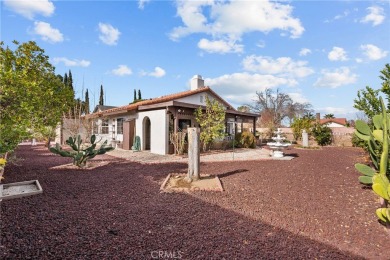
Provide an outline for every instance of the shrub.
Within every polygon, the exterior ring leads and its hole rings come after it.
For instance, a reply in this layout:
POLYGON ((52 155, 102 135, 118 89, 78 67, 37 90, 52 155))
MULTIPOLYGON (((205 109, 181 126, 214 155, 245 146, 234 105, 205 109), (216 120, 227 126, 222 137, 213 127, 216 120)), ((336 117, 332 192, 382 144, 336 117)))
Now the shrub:
POLYGON ((291 125, 292 131, 293 129, 293 134, 294 138, 296 141, 301 139, 302 133, 303 130, 307 130, 306 131, 309 135, 311 132, 311 130, 313 119, 305 117, 306 118, 295 118, 292 124, 291 125))
POLYGON ((328 126, 319 124, 315 124, 311 131, 318 145, 323 146, 328 145, 332 143, 332 131, 328 126))
POLYGON ((250 132, 244 132, 240 133, 237 133, 235 136, 235 141, 238 145, 238 147, 247 148, 255 148, 256 146, 256 141, 254 135, 250 132))

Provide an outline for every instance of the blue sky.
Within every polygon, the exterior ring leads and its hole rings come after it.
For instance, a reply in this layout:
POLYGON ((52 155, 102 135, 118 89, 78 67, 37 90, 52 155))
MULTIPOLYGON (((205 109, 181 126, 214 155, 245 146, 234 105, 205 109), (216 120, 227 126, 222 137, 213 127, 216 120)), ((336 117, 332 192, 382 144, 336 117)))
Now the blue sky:
POLYGON ((205 79, 205 83, 235 107, 252 102, 257 92, 268 88, 279 89, 299 102, 310 102, 315 110, 321 114, 332 113, 339 117, 354 119, 360 115, 352 106, 358 90, 368 85, 376 89, 380 87, 379 73, 390 60, 390 1, 211 1, 97 1, 1 0, 1 41, 11 46, 14 39, 22 43, 33 39, 48 55, 58 75, 72 70, 76 94, 79 98, 88 87, 92 106, 98 102, 100 85, 103 85, 106 95, 106 104, 118 106, 132 102, 134 89, 141 90, 143 98, 152 98, 189 89, 189 81, 194 74, 201 74, 205 79))

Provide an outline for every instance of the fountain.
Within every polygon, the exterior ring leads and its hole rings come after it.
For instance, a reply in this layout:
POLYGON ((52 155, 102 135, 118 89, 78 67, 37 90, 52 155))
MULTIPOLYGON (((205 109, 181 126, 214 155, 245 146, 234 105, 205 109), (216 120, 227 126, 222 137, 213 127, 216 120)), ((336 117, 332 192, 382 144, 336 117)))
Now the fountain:
POLYGON ((280 128, 277 128, 277 131, 273 133, 277 134, 276 135, 276 137, 272 137, 272 139, 276 142, 268 142, 267 144, 273 151, 272 156, 275 158, 280 158, 284 157, 282 150, 282 149, 286 148, 291 145, 288 143, 282 143, 285 138, 280 136, 283 133, 280 128))

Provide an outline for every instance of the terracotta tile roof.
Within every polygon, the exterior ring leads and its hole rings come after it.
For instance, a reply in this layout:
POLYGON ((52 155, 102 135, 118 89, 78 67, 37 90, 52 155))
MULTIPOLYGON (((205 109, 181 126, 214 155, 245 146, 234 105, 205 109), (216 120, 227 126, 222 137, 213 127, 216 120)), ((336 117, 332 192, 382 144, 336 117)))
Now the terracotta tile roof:
POLYGON ((194 90, 190 90, 172 94, 151 99, 147 100, 144 100, 136 103, 110 109, 95 113, 89 115, 88 117, 92 117, 101 116, 105 114, 111 114, 117 112, 121 112, 134 110, 138 109, 139 106, 150 105, 166 102, 185 97, 195 94, 200 93, 206 92, 210 92, 217 97, 230 109, 235 110, 233 107, 212 90, 208 87, 204 87, 194 90))
POLYGON ((344 127, 347 123, 347 122, 346 118, 328 118, 326 119, 320 119, 320 124, 334 123, 341 124, 339 125, 344 125, 344 127))

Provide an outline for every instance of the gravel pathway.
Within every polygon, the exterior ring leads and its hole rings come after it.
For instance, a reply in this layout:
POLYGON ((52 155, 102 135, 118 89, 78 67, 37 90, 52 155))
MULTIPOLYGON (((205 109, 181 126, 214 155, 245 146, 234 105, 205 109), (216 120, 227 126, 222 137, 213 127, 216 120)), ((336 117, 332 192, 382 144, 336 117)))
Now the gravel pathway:
MULTIPOLYGON (((286 156, 283 158, 276 158, 270 157, 271 150, 266 149, 262 148, 250 149, 241 148, 234 151, 223 151, 213 152, 206 154, 201 153, 200 160, 201 162, 240 161, 267 160, 290 160, 294 157, 288 155, 288 150, 285 150, 286 156)), ((135 152, 127 150, 119 149, 112 150, 108 154, 112 156, 125 159, 131 161, 135 162, 150 163, 159 163, 180 162, 187 163, 188 159, 184 156, 166 155, 160 155, 151 153, 148 151, 143 151, 135 152)))

